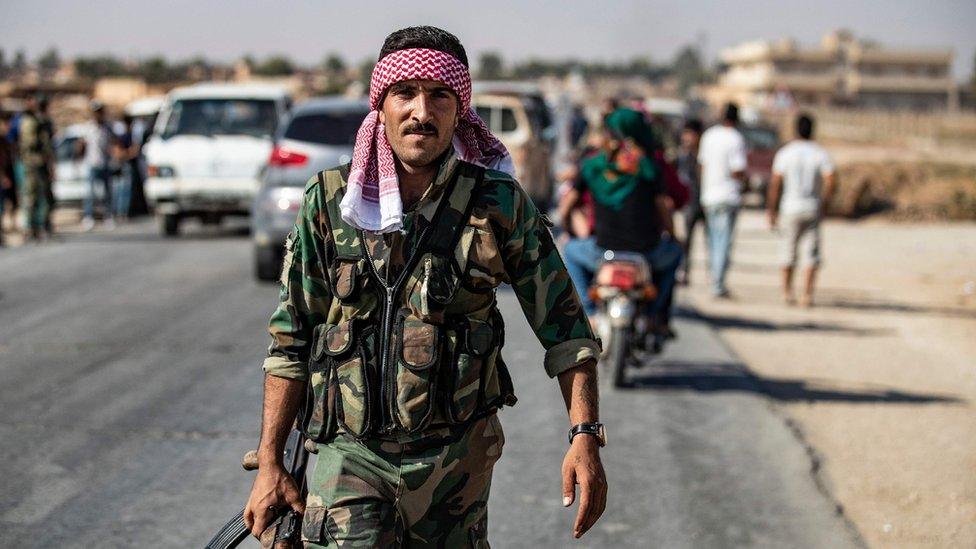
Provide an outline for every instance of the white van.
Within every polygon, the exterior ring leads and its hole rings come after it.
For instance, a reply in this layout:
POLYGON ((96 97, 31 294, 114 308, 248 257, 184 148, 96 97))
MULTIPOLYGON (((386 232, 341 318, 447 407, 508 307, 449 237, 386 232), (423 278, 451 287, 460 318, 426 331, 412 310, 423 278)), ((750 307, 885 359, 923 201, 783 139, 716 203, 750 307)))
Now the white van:
POLYGON ((173 90, 167 97, 161 110, 151 138, 144 149, 148 170, 145 196, 160 218, 163 235, 177 236, 181 220, 190 217, 200 218, 204 223, 217 224, 226 216, 247 216, 253 199, 260 185, 259 176, 271 153, 272 137, 278 123, 290 106, 290 98, 285 90, 276 87, 249 85, 202 84, 173 90))

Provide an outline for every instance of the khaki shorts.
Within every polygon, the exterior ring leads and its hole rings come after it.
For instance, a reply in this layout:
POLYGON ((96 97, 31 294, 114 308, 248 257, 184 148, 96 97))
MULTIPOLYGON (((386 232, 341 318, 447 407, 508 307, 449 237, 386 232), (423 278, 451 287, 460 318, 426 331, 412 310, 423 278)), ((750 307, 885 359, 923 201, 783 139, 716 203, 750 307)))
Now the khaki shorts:
POLYGON ((820 242, 819 215, 815 213, 785 214, 779 220, 782 236, 780 254, 781 266, 786 267, 795 267, 798 261, 808 267, 818 267, 821 261, 820 252, 820 242))

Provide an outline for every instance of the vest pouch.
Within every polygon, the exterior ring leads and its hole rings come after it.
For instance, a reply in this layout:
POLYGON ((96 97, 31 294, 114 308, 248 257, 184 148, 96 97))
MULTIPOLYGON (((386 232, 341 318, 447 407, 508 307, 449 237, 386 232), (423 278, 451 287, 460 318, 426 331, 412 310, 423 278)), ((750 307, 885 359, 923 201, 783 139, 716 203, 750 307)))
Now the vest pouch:
POLYGON ((435 365, 439 361, 441 344, 439 326, 427 323, 409 314, 409 310, 405 309, 401 311, 394 336, 397 347, 394 396, 395 400, 393 407, 398 424, 407 433, 419 432, 430 423, 433 411, 435 365))
POLYGON ((447 306, 452 303, 460 286, 460 278, 451 260, 429 252, 422 259, 420 265, 419 290, 416 294, 411 296, 412 307, 422 320, 436 324, 442 324, 444 319, 444 312, 447 306))
MULTIPOLYGON (((484 401, 483 396, 485 384, 492 384, 494 359, 498 351, 497 339, 494 330, 490 324, 482 321, 468 319, 460 321, 459 330, 448 332, 449 345, 455 358, 448 377, 447 392, 447 415, 452 423, 462 423, 469 420, 484 401)), ((497 387, 497 379, 493 384, 497 387)))
POLYGON ((312 351, 309 363, 309 375, 308 394, 306 402, 305 421, 303 428, 307 437, 318 443, 327 442, 333 438, 336 433, 337 426, 336 409, 336 380, 332 366, 323 351, 325 337, 330 325, 320 324, 313 330, 312 351))
POLYGON ((348 303, 355 300, 360 276, 363 272, 361 261, 357 259, 351 259, 344 258, 337 259, 333 271, 334 286, 333 290, 335 297, 339 299, 341 303, 348 303))
POLYGON ((336 387, 335 410, 338 425, 346 432, 356 437, 364 436, 369 429, 370 415, 368 377, 366 373, 366 366, 362 351, 359 347, 354 329, 354 319, 335 325, 328 325, 320 344, 321 350, 330 366, 336 387))

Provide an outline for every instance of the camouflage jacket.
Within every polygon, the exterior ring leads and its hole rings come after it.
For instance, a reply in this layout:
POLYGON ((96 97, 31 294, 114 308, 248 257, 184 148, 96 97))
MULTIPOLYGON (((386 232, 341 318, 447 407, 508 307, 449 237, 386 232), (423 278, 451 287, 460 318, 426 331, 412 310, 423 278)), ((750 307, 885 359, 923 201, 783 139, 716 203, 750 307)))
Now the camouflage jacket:
MULTIPOLYGON (((404 217, 404 231, 382 235, 358 231, 348 235, 328 225, 328 203, 338 201, 334 186, 322 188, 324 180, 336 181, 338 171, 326 172, 308 182, 297 223, 287 240, 280 290, 280 303, 270 320, 271 345, 263 367, 268 375, 319 382, 309 365, 314 362, 313 342, 318 339, 331 346, 334 330, 351 317, 374 318, 370 312, 380 307, 380 298, 366 292, 353 303, 337 298, 336 293, 346 293, 344 287, 357 282, 343 282, 343 267, 348 265, 353 272, 369 269, 388 281, 398 277, 423 228, 430 224, 452 177, 466 166, 451 153, 444 161, 432 185, 404 217), (355 247, 362 237, 370 267, 356 267, 356 263, 336 265, 336 242, 349 238, 355 247), (315 330, 328 326, 328 338, 315 330)), ((495 306, 494 289, 504 282, 513 288, 527 320, 546 351, 544 366, 551 377, 599 356, 599 348, 545 220, 518 184, 509 175, 489 169, 475 194, 455 252, 458 261, 466 264, 465 290, 455 293, 447 310, 460 309, 468 317, 490 322, 495 306)), ((410 306, 421 323, 441 324, 444 320, 443 311, 428 310, 424 298, 411 291, 410 306)), ((426 264, 428 270, 446 267, 426 264)))
POLYGON ((47 128, 45 122, 38 116, 29 112, 25 112, 20 121, 19 139, 20 157, 25 166, 32 167, 42 167, 53 159, 53 144, 51 140, 50 132, 47 128))

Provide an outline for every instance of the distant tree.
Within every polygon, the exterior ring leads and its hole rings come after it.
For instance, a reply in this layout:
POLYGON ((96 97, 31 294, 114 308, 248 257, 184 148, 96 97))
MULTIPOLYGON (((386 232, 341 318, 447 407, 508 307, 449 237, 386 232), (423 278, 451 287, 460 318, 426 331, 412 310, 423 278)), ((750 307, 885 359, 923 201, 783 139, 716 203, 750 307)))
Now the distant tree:
POLYGON ((323 69, 331 75, 335 76, 340 75, 346 71, 346 64, 342 57, 334 52, 327 55, 322 64, 323 69))
POLYGON ((258 65, 254 57, 250 54, 246 54, 241 60, 249 67, 253 69, 258 65))
POLYGON ((93 79, 108 76, 124 76, 129 74, 130 72, 122 61, 110 55, 100 55, 102 56, 84 57, 77 57, 75 60, 75 67, 79 76, 93 79))
POLYGON ((146 82, 154 84, 171 81, 172 77, 172 70, 166 59, 161 56, 156 56, 143 60, 139 64, 138 73, 146 82))
POLYGON ((50 72, 58 69, 61 64, 61 58, 56 48, 53 47, 49 49, 37 59, 37 64, 42 70, 50 72))
POLYGON ((700 54, 697 48, 690 45, 685 45, 676 55, 671 66, 671 71, 678 81, 679 92, 683 95, 686 94, 691 87, 704 81, 706 77, 706 71, 702 63, 700 54))
POLYGON ((11 68, 15 73, 20 73, 24 71, 27 67, 27 59, 26 52, 22 49, 20 49, 15 52, 15 54, 11 68))
POLYGON ((278 55, 267 58, 253 69, 255 74, 266 76, 285 76, 293 74, 295 70, 293 63, 285 56, 278 55))
POLYGON ((480 55, 479 61, 478 78, 486 80, 494 80, 502 78, 504 74, 504 64, 501 55, 496 52, 485 52, 480 55))
POLYGON ((0 47, 0 78, 6 75, 8 67, 7 68, 6 58, 4 50, 0 47))
POLYGON ((373 59, 369 58, 361 62, 358 68, 359 74, 359 80, 363 83, 367 90, 370 85, 372 73, 376 63, 373 59))
POLYGON ((976 53, 974 53, 973 60, 973 71, 970 82, 973 94, 976 95, 976 53))

